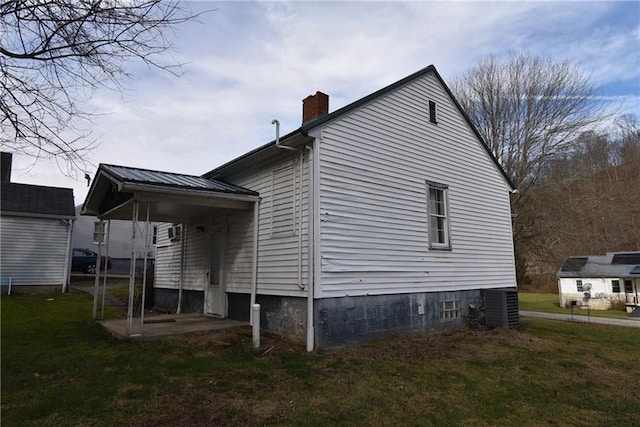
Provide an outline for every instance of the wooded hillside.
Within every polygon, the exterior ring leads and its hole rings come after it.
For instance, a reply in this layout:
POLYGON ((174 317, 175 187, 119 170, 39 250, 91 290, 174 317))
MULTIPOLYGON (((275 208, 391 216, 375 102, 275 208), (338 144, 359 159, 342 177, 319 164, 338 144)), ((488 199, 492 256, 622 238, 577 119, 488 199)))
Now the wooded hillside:
POLYGON ((531 188, 514 221, 514 226, 520 226, 526 233, 519 236, 520 266, 520 287, 555 287, 555 274, 565 257, 579 255, 595 255, 613 251, 640 251, 640 127, 637 117, 625 114, 609 130, 600 132, 585 132, 574 139, 571 152, 550 159, 531 188))

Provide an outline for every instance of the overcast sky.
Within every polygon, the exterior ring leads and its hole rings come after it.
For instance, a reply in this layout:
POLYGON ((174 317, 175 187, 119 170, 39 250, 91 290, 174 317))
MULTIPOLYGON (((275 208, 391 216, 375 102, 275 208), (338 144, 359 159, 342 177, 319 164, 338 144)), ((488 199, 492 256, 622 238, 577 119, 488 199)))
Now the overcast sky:
MULTIPOLYGON (((193 10, 216 9, 199 19, 176 29, 174 59, 187 64, 180 78, 135 63, 130 67, 136 79, 124 83, 128 90, 124 95, 105 90, 96 92, 87 107, 103 114, 95 120, 93 135, 99 137, 100 145, 88 159, 96 165, 88 171, 92 177, 99 162, 199 175, 275 138, 271 119, 280 119, 282 135, 296 129, 301 125, 301 99, 320 90, 330 95, 330 112, 433 63, 446 82, 489 54, 503 55, 525 51, 573 61, 589 73, 607 101, 640 116, 640 2, 466 2, 191 2, 193 10)), ((33 166, 30 159, 14 153, 13 182, 74 188, 76 204, 83 203, 88 189, 85 182, 63 176, 54 162, 42 161, 33 166)))

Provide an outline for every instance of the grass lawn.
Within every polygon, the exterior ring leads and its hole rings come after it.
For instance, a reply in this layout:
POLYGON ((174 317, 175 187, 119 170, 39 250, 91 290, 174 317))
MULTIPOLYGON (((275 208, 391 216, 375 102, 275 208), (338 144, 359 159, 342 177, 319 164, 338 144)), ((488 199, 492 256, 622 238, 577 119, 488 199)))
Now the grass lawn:
POLYGON ((589 324, 556 322, 539 319, 524 319, 521 330, 463 331, 398 336, 307 354, 302 346, 271 335, 263 336, 263 349, 254 352, 248 326, 206 335, 168 338, 156 341, 114 341, 91 318, 91 298, 83 293, 46 296, 13 296, 1 299, 2 365, 2 426, 31 425, 163 426, 168 425, 377 425, 599 425, 640 426, 640 371, 637 366, 640 330, 589 324))
MULTIPOLYGON (((571 314, 571 308, 561 308, 559 305, 559 298, 558 294, 535 293, 525 292, 518 292, 520 310, 538 311, 543 312, 567 314, 571 314)), ((596 317, 629 318, 629 313, 621 310, 591 310, 589 315, 596 317)), ((574 315, 582 315, 587 316, 587 310, 583 309, 574 309, 574 315)))

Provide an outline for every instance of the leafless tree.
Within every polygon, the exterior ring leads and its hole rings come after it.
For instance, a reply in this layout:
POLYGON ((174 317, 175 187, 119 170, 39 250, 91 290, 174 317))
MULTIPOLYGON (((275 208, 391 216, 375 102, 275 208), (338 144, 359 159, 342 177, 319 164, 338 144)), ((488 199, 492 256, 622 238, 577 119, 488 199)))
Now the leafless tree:
MULTIPOLYGON (((525 54, 514 54, 502 59, 493 56, 481 61, 452 83, 452 87, 459 101, 516 187, 519 192, 512 197, 512 209, 517 215, 514 220, 514 242, 517 264, 522 267, 527 264, 526 259, 541 255, 533 250, 542 227, 546 230, 553 228, 553 224, 540 221, 553 217, 553 209, 545 209, 552 200, 562 202, 562 193, 555 187, 551 190, 547 190, 547 184, 535 187, 548 163, 571 153, 579 142, 577 136, 593 128, 612 114, 611 108, 604 108, 589 77, 570 61, 556 61, 550 58, 525 54), (546 193, 547 198, 540 197, 546 193)), ((601 139, 591 138, 587 150, 602 152, 606 148, 601 139)), ((547 235, 546 243, 554 238, 547 235)), ((519 278, 524 276, 519 268, 519 278)))
POLYGON ((517 54, 501 60, 493 56, 481 61, 461 77, 455 80, 452 86, 461 104, 489 146, 491 150, 521 193, 526 193, 527 188, 537 177, 548 159, 569 149, 576 135, 586 130, 603 119, 602 106, 594 101, 597 94, 588 77, 569 61, 556 61, 552 59, 526 54, 517 54))
POLYGON ((122 79, 130 77, 125 64, 136 59, 150 66, 177 74, 181 73, 180 64, 165 64, 162 54, 172 47, 168 36, 175 26, 196 17, 185 6, 177 2, 161 0, 16 0, 0 1, 0 132, 0 147, 31 156, 36 160, 40 158, 55 158, 65 173, 72 175, 85 169, 86 156, 96 143, 90 136, 90 123, 94 112, 83 109, 83 103, 88 100, 97 88, 104 87, 121 90, 122 79))

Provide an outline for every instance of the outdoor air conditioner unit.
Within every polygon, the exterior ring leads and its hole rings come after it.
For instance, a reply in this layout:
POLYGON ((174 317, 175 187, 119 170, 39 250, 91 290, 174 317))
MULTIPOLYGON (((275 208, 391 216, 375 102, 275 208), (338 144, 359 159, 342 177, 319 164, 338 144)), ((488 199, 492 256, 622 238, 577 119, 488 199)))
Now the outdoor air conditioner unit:
POLYGON ((173 224, 168 230, 168 237, 170 241, 176 241, 180 239, 181 235, 181 225, 177 224, 173 224))
POLYGON ((490 327, 497 327, 514 328, 519 325, 519 318, 518 295, 517 289, 505 288, 503 289, 488 289, 484 291, 485 299, 485 313, 486 325, 490 327))

